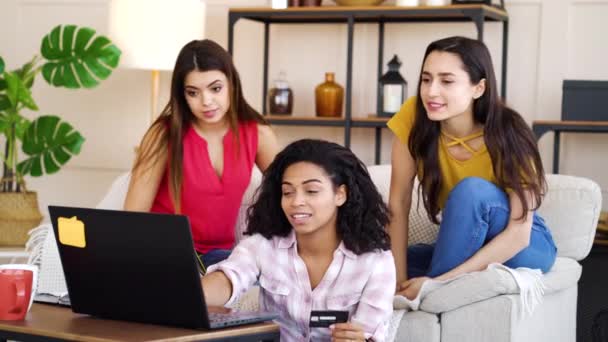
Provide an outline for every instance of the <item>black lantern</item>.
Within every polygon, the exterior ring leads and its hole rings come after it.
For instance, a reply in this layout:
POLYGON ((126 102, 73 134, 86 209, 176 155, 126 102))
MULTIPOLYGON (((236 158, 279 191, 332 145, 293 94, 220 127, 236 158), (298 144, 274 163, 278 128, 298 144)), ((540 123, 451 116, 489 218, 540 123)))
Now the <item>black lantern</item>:
POLYGON ((377 104, 377 110, 378 116, 385 117, 390 117, 398 111, 406 98, 407 86, 407 82, 398 71, 402 63, 395 54, 394 57, 389 61, 388 66, 389 70, 385 74, 380 77, 378 87, 379 87, 378 92, 379 96, 377 104))

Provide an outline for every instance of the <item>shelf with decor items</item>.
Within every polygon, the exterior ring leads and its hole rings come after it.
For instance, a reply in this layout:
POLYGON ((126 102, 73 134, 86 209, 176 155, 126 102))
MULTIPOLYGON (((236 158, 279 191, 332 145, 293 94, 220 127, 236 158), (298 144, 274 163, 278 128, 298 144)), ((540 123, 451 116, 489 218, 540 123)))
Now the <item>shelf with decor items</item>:
MULTIPOLYGON (((234 55, 234 36, 236 23, 241 19, 259 22, 264 25, 263 54, 263 77, 262 96, 263 102, 262 113, 268 113, 267 106, 269 59, 269 37, 271 24, 305 24, 310 23, 347 24, 347 49, 344 116, 336 118, 314 117, 305 117, 294 115, 267 115, 268 120, 275 125, 308 126, 323 126, 344 127, 344 145, 350 148, 351 127, 364 127, 375 128, 375 164, 381 163, 381 138, 382 130, 389 118, 372 115, 364 117, 352 117, 352 84, 354 23, 377 23, 379 28, 378 33, 378 50, 377 79, 383 74, 384 44, 385 23, 424 22, 473 22, 477 30, 477 40, 483 40, 485 22, 502 22, 502 58, 501 81, 501 95, 505 100, 506 94, 508 28, 508 15, 503 7, 479 4, 461 5, 401 7, 391 6, 350 7, 340 6, 298 7, 283 9, 274 9, 262 7, 246 8, 230 8, 228 24, 228 51, 234 55)), ((376 94, 379 99, 380 92, 379 87, 376 94)))

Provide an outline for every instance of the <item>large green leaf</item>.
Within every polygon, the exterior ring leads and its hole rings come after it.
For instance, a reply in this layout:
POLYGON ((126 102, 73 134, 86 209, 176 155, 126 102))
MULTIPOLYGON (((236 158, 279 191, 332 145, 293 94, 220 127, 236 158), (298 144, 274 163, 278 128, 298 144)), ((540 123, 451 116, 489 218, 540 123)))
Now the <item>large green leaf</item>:
POLYGON ((30 124, 23 138, 22 149, 25 154, 30 157, 16 165, 18 170, 23 175, 30 175, 35 177, 42 176, 44 173, 49 174, 55 173, 75 155, 79 154, 82 145, 85 139, 68 122, 61 122, 60 117, 47 115, 39 117, 30 124))
POLYGON ((0 73, 1 75, 4 71, 5 67, 5 63, 2 57, 0 57, 0 73))
POLYGON ((121 52, 109 39, 103 36, 95 36, 95 30, 86 27, 78 28, 73 25, 63 26, 59 25, 43 38, 41 49, 42 56, 49 61, 42 67, 42 74, 46 81, 56 87, 77 88, 92 88, 99 84, 99 80, 105 80, 118 65, 121 52))

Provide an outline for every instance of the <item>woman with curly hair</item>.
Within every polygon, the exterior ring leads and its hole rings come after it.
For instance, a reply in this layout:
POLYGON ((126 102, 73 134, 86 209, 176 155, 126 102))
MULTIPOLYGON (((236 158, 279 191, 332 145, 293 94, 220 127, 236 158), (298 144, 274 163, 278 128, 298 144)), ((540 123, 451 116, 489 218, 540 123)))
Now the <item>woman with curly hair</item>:
POLYGON ((491 263, 501 263, 511 268, 523 267, 539 269, 546 273, 552 266, 556 257, 556 248, 550 232, 544 221, 535 211, 540 206, 546 187, 543 168, 533 133, 520 114, 503 104, 499 99, 490 52, 482 42, 464 37, 450 37, 430 43, 425 53, 416 97, 408 99, 399 112, 387 124, 396 136, 392 148, 392 169, 389 204, 393 216, 389 227, 397 269, 398 293, 410 298, 416 297, 423 283, 430 278, 441 280, 451 279, 465 273, 483 270, 491 263), (438 213, 442 217, 437 242, 433 245, 415 245, 407 248, 408 222, 414 179, 417 174, 424 204, 431 220, 438 223, 438 213))
POLYGON ((230 305, 258 280, 261 287, 260 303, 264 309, 278 312, 282 340, 306 340, 361 341, 371 338, 375 341, 384 341, 388 321, 392 313, 395 273, 389 237, 384 227, 388 222, 388 210, 371 179, 366 167, 350 150, 334 143, 318 140, 301 140, 291 144, 278 154, 264 174, 256 202, 249 208, 247 234, 251 236, 239 243, 228 259, 210 268, 202 281, 207 305, 230 305), (348 310, 349 318, 348 323, 336 324, 329 328, 309 328, 311 310, 348 310))

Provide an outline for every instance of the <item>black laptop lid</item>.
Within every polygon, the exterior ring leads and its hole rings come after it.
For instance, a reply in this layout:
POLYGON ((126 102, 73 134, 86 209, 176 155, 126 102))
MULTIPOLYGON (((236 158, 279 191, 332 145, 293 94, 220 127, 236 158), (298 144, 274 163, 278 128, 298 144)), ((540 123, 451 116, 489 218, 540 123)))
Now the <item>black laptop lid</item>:
POLYGON ((68 289, 73 311, 113 319, 180 326, 190 328, 209 328, 206 308, 202 294, 188 219, 184 216, 107 210, 48 206, 68 289))

